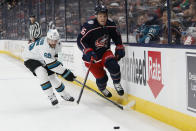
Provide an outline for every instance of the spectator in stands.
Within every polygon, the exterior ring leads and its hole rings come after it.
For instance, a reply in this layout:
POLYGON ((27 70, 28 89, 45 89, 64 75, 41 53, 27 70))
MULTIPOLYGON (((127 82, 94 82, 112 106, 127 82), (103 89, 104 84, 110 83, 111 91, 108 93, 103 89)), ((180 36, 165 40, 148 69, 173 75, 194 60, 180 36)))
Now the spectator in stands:
MULTIPOLYGON (((175 12, 171 12, 171 30, 172 44, 179 44, 177 45, 181 44, 181 37, 182 29, 182 25, 174 13, 175 12)), ((162 32, 163 39, 162 39, 161 43, 166 44, 168 44, 168 21, 167 16, 167 12, 166 9, 163 13, 162 20, 163 25, 162 32)))
POLYGON ((185 27, 185 31, 183 33, 183 43, 186 45, 195 45, 196 43, 196 15, 195 17, 196 9, 196 3, 194 1, 190 1, 190 4, 189 9, 188 9, 184 11, 183 10, 182 16, 183 14, 183 24, 185 27))
POLYGON ((195 17, 196 9, 196 3, 192 3, 189 8, 190 9, 188 9, 184 11, 183 12, 183 24, 187 27, 192 27, 196 26, 196 15, 195 17))
POLYGON ((137 21, 137 25, 136 25, 137 27, 136 34, 137 32, 136 37, 137 44, 139 42, 139 38, 140 38, 142 34, 140 34, 140 29, 139 28, 145 23, 147 18, 146 19, 146 15, 142 15, 141 13, 139 17, 138 15, 137 21))
POLYGON ((155 14, 151 15, 152 14, 143 13, 142 15, 138 17, 138 29, 136 31, 137 35, 136 33, 136 37, 137 43, 143 44, 142 43, 148 44, 146 43, 156 43, 156 44, 160 42, 160 32, 161 28, 160 23, 158 18, 155 14))
POLYGON ((42 30, 40 25, 35 19, 35 15, 31 15, 30 18, 30 23, 29 32, 30 36, 29 43, 34 42, 40 38, 41 38, 42 34, 42 30))
POLYGON ((9 10, 16 6, 18 2, 18 0, 6 0, 7 4, 7 6, 8 10, 9 10))

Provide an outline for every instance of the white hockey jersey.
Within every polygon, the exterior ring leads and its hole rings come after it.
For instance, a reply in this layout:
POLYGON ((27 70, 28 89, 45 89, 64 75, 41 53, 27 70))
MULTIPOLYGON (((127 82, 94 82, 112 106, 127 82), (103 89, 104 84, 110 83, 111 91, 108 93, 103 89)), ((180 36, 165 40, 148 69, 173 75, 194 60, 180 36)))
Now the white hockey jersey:
POLYGON ((65 69, 62 65, 55 57, 61 50, 61 45, 62 44, 58 43, 55 48, 51 48, 48 43, 46 37, 43 37, 41 38, 35 42, 30 44, 26 46, 24 50, 23 57, 24 61, 26 61, 30 59, 36 60, 40 61, 43 65, 49 67, 47 68, 57 73, 62 74, 65 70, 65 69))

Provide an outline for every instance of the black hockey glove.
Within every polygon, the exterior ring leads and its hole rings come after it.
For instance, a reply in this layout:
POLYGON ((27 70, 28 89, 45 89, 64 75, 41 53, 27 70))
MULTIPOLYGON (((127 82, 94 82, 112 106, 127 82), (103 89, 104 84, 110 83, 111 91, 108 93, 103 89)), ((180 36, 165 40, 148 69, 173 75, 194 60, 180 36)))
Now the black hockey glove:
POLYGON ((54 56, 57 60, 58 58, 58 54, 55 54, 55 56, 54 56))
POLYGON ((75 76, 74 75, 71 71, 66 69, 62 75, 61 76, 68 81, 75 81, 73 80, 77 77, 75 76))
POLYGON ((116 45, 115 52, 115 56, 117 60, 118 61, 125 56, 125 50, 123 45, 116 45))
POLYGON ((28 44, 32 43, 32 40, 28 40, 28 44))
POLYGON ((90 62, 91 58, 92 56, 94 61, 95 60, 97 59, 97 55, 96 54, 93 50, 92 48, 88 48, 84 50, 84 53, 82 58, 85 62, 86 61, 90 62))

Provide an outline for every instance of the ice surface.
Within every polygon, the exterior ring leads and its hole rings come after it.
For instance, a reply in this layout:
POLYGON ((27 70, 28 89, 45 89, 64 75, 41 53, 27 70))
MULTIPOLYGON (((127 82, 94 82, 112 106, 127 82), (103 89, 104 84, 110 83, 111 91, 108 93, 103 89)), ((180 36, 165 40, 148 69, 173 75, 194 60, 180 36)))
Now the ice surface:
MULTIPOLYGON (((132 110, 128 111, 123 111, 113 105, 99 96, 86 90, 85 89, 79 105, 75 102, 73 103, 65 102, 58 96, 60 102, 58 106, 54 107, 51 106, 50 102, 42 91, 38 81, 31 73, 28 69, 26 69, 23 63, 2 54, 0 54, 0 121, 0 131, 115 131, 173 131, 177 131, 177 129, 154 119, 150 117, 132 110), (114 129, 113 126, 119 126, 121 129, 114 129)), ((71 94, 77 99, 79 94, 80 88, 70 83, 64 82, 67 91, 71 94)))

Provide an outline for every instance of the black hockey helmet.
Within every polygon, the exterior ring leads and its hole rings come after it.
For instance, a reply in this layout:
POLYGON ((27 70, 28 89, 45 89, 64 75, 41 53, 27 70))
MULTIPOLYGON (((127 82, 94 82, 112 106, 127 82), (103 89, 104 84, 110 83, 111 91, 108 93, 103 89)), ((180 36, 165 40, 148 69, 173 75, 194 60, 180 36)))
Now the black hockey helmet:
POLYGON ((101 13, 105 13, 108 14, 108 10, 106 6, 102 4, 97 4, 95 8, 95 13, 96 15, 101 12, 101 13))

